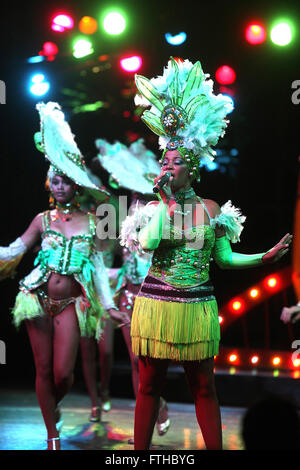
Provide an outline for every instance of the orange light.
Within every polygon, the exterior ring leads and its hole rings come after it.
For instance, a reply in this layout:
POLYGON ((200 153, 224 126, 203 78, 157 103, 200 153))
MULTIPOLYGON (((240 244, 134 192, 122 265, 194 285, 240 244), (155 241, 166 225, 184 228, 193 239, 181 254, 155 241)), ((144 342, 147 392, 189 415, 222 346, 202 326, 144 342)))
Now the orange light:
POLYGON ((228 358, 229 362, 230 362, 232 363, 237 361, 238 357, 237 355, 233 353, 234 354, 231 354, 228 358))
POLYGON ((299 367, 300 365, 300 359, 295 359, 293 362, 294 367, 299 367))
POLYGON ((219 324, 222 324, 224 320, 222 316, 217 317, 219 318, 219 324))
POLYGON ((273 365, 276 366, 280 364, 281 362, 281 358, 277 356, 273 358, 272 361, 273 365))
POLYGON ((300 371, 298 370, 293 372, 293 377, 294 379, 298 379, 300 376, 300 371))
POLYGON ((94 18, 87 16, 86 16, 82 18, 79 23, 79 29, 82 33, 87 34, 93 34, 97 31, 98 27, 97 22, 94 18))
POLYGON ((240 310, 242 305, 241 306, 241 302, 237 301, 236 301, 234 302, 233 302, 232 306, 234 310, 240 310))
POLYGON ((253 364, 257 364, 259 361, 259 357, 255 355, 251 357, 251 363, 253 364))
POLYGON ((268 285, 271 287, 275 287, 277 284, 277 280, 274 278, 270 278, 268 281, 268 285))
POLYGON ((253 289, 251 289, 250 293, 250 297, 255 298, 259 296, 259 290, 255 288, 253 289))

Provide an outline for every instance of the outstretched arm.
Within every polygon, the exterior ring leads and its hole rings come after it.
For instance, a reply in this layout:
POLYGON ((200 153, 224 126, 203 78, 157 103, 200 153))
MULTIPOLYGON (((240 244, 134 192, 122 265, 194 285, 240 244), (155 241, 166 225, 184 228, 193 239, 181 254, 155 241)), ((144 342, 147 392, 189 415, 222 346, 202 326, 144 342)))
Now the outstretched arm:
POLYGON ((19 237, 12 243, 7 247, 0 247, 0 280, 4 279, 8 277, 13 277, 15 272, 16 268, 20 262, 25 252, 36 244, 40 237, 41 232, 42 228, 42 221, 41 223, 42 214, 38 214, 33 220, 28 228, 21 237, 19 237))

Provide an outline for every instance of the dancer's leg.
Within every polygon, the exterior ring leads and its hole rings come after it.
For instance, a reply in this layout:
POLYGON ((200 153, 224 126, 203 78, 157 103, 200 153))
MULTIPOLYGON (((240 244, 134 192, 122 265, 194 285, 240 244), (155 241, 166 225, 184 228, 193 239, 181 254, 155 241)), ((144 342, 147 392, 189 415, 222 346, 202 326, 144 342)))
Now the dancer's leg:
POLYGON ((36 379, 35 383, 37 396, 48 434, 48 439, 58 437, 58 433, 56 427, 56 419, 55 410, 56 406, 55 395, 55 390, 53 376, 53 329, 51 317, 45 314, 45 317, 25 321, 34 357, 36 372, 36 379))
POLYGON ((91 400, 92 407, 100 407, 100 401, 98 396, 97 385, 97 377, 96 354, 96 342, 94 338, 80 337, 80 342, 82 365, 85 381, 87 388, 89 396, 91 400))
POLYGON ((130 358, 131 364, 132 384, 135 397, 136 397, 138 392, 139 378, 139 360, 137 356, 132 352, 131 340, 130 331, 130 327, 124 326, 122 329, 123 336, 127 347, 130 358))
POLYGON ((106 324, 104 328, 103 335, 98 342, 100 369, 101 391, 101 396, 104 402, 109 398, 109 386, 111 377, 113 360, 113 354, 114 332, 114 327, 113 323, 110 319, 106 319, 106 324))
POLYGON ((155 423, 158 413, 161 393, 164 387, 168 366, 170 361, 168 360, 155 359, 146 357, 142 357, 139 361, 139 386, 135 410, 134 441, 135 450, 145 450, 149 449, 155 423))
POLYGON ((196 414, 197 420, 201 430, 206 447, 209 450, 220 450, 222 447, 222 434, 220 410, 216 393, 213 368, 214 368, 214 358, 210 358, 202 361, 187 361, 183 363, 189 386, 195 402, 196 414))
POLYGON ((54 331, 54 341, 53 345, 54 351, 53 363, 54 369, 54 380, 56 388, 56 405, 65 396, 71 387, 73 382, 73 374, 79 341, 80 333, 74 304, 72 304, 67 307, 58 315, 53 319, 54 331))

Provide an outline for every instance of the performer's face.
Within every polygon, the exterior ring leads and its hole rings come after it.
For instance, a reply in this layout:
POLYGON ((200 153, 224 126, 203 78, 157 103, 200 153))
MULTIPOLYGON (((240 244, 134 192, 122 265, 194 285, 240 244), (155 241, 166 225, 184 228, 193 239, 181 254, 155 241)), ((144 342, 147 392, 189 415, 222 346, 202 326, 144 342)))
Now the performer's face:
POLYGON ((187 165, 178 150, 171 150, 167 151, 163 159, 162 166, 162 170, 168 171, 172 174, 173 178, 171 185, 171 189, 175 190, 175 191, 185 186, 190 182, 189 175, 189 171, 187 165))
POLYGON ((76 186, 73 181, 68 178, 64 176, 59 176, 58 174, 54 174, 50 186, 53 196, 57 202, 61 204, 65 204, 69 202, 74 198, 76 190, 76 186))

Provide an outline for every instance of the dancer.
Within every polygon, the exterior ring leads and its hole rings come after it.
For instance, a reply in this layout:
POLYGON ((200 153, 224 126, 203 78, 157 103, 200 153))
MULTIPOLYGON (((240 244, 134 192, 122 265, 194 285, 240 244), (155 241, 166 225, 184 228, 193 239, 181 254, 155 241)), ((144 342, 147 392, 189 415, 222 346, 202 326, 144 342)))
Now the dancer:
POLYGON ((121 243, 128 247, 133 245, 139 250, 153 251, 152 264, 135 301, 131 325, 133 353, 139 356, 139 387, 135 410, 134 442, 136 450, 149 449, 151 438, 168 367, 171 360, 180 362, 184 368, 195 403, 196 415, 207 449, 222 449, 221 419, 214 381, 214 356, 218 354, 220 331, 217 306, 209 276, 210 257, 212 253, 220 268, 246 268, 277 260, 287 252, 291 237, 288 233, 270 252, 251 255, 232 253, 230 242, 238 242, 245 218, 229 201, 220 209, 216 202, 198 197, 191 186, 195 178, 199 179, 199 167, 202 160, 214 158, 212 147, 224 133, 227 122, 224 118, 231 108, 225 96, 212 94, 212 83, 203 72, 200 62, 193 64, 187 60, 178 63, 172 58, 162 76, 149 80, 141 76, 136 76, 136 83, 139 93, 136 104, 152 107, 143 113, 142 119, 160 138, 160 146, 164 148, 161 171, 156 183, 169 172, 169 181, 160 191, 160 202, 149 203, 142 214, 138 213, 127 217, 122 226, 121 243))
POLYGON ((60 450, 59 432, 56 426, 59 420, 60 410, 56 407, 72 386, 75 359, 80 335, 100 337, 105 309, 115 321, 122 322, 129 320, 125 314, 116 310, 111 294, 102 255, 95 247, 95 218, 90 214, 84 214, 76 204, 76 192, 82 187, 87 189, 99 200, 105 200, 108 195, 104 188, 99 188, 92 183, 87 174, 84 162, 59 105, 50 102, 37 105, 41 121, 41 132, 35 135, 36 144, 50 162, 48 176, 51 199, 55 201, 55 209, 38 214, 23 235, 9 246, 0 248, 0 266, 2 278, 13 274, 24 253, 42 239, 41 248, 34 263, 35 269, 20 282, 20 289, 12 312, 15 325, 19 326, 24 319, 33 352, 36 369, 36 392, 47 431, 48 450, 60 450))
MULTIPOLYGON (((129 212, 138 204, 142 207, 153 195, 152 191, 154 178, 158 175, 160 168, 153 153, 145 147, 142 138, 135 142, 128 147, 118 142, 111 144, 102 139, 97 139, 96 144, 100 154, 93 160, 95 172, 97 167, 106 169, 110 175, 110 184, 115 189, 121 187, 132 191, 132 198, 129 212), (132 171, 136 177, 132 179, 132 171)), ((110 278, 115 287, 115 300, 120 310, 131 316, 135 297, 145 276, 151 264, 151 255, 132 253, 125 247, 122 252, 123 262, 121 270, 110 269, 110 278)), ((95 351, 85 346, 85 356, 90 358, 88 362, 83 355, 83 365, 85 372, 85 377, 91 399, 93 404, 97 393, 96 378, 95 351)), ((124 325, 122 332, 129 354, 131 363, 133 391, 136 397, 138 388, 138 359, 132 352, 129 326, 124 325)), ((160 402, 160 411, 156 423, 158 435, 162 435, 166 433, 170 425, 166 401, 161 397, 160 402)), ((100 419, 100 409, 92 408, 91 420, 95 421, 100 419)), ((110 372, 111 363, 105 364, 101 357, 101 351, 99 351, 101 366, 106 368, 106 377, 110 372)), ((112 245, 113 240, 108 240, 108 250, 110 254, 118 247, 112 245)), ((113 337, 106 342, 113 345, 113 337)))

